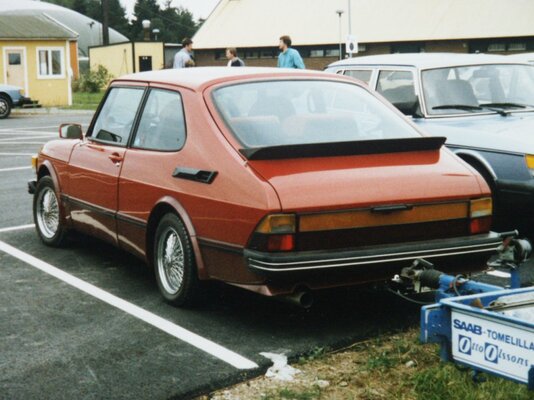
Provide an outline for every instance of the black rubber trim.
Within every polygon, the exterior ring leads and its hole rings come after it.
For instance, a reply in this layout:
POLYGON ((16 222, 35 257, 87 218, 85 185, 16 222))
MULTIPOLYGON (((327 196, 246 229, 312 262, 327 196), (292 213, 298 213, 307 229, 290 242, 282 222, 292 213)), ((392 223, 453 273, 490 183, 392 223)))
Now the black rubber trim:
POLYGON ((217 176, 218 172, 214 171, 201 170, 192 168, 184 167, 176 167, 172 175, 173 177, 178 178, 194 181, 207 184, 211 184, 217 176))
POLYGON ((209 239, 197 237, 198 242, 201 247, 207 247, 212 248, 226 252, 236 254, 243 256, 244 248, 240 246, 223 242, 216 241, 209 239))
POLYGON ((94 212, 116 220, 128 223, 142 228, 146 228, 147 224, 145 221, 120 213, 80 200, 76 199, 62 193, 61 199, 68 203, 76 205, 80 207, 94 212))
POLYGON ((324 143, 315 143, 277 146, 254 148, 247 148, 239 150, 248 160, 263 160, 286 159, 312 157, 326 157, 391 153, 438 150, 446 141, 446 137, 416 137, 412 138, 385 139, 324 143))

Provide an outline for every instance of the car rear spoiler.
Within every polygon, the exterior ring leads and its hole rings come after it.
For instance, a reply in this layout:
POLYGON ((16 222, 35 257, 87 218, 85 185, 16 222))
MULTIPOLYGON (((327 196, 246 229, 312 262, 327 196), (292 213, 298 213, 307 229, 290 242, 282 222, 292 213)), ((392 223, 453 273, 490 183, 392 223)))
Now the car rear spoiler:
POLYGON ((391 153, 421 151, 428 151, 440 149, 447 139, 444 137, 416 137, 414 138, 403 138, 340 142, 300 144, 264 147, 246 148, 238 150, 249 160, 270 160, 314 157, 328 157, 391 153))

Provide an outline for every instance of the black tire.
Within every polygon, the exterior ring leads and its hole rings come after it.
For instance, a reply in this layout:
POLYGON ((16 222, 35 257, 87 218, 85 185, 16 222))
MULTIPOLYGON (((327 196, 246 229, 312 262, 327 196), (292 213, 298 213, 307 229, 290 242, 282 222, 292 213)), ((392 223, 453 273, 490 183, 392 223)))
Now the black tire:
POLYGON ((53 181, 50 176, 44 176, 38 181, 33 200, 33 214, 35 226, 39 236, 43 243, 49 246, 59 247, 66 243, 66 236, 67 230, 64 223, 64 217, 60 203, 53 181))
POLYGON ((10 115, 11 111, 11 102, 9 98, 8 97, 4 95, 0 95, 0 119, 4 119, 8 117, 10 115))
POLYGON ((153 264, 159 289, 161 294, 168 303, 177 306, 192 306, 198 303, 200 296, 200 286, 194 254, 190 238, 182 221, 175 214, 167 213, 160 221, 157 228, 154 239, 153 252, 153 264))

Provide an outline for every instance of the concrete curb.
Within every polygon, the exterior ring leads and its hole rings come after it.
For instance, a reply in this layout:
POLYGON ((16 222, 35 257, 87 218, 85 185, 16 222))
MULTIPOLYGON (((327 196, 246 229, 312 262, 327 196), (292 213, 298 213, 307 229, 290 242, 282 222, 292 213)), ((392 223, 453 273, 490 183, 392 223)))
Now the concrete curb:
POLYGON ((55 107, 48 108, 16 108, 11 110, 12 114, 21 115, 50 115, 55 114, 62 115, 60 114, 71 115, 91 115, 96 112, 93 110, 81 110, 63 109, 55 107))

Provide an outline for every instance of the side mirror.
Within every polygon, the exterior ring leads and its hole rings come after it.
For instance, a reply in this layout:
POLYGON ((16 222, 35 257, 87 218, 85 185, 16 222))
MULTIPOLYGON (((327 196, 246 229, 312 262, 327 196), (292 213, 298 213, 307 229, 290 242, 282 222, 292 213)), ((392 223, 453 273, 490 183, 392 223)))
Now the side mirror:
POLYGON ((397 101, 392 103, 396 108, 404 114, 408 116, 412 116, 418 118, 422 117, 419 100, 417 96, 406 101, 397 101))
POLYGON ((67 139, 81 139, 83 138, 83 134, 82 127, 80 124, 62 124, 59 128, 59 134, 60 138, 67 139))

